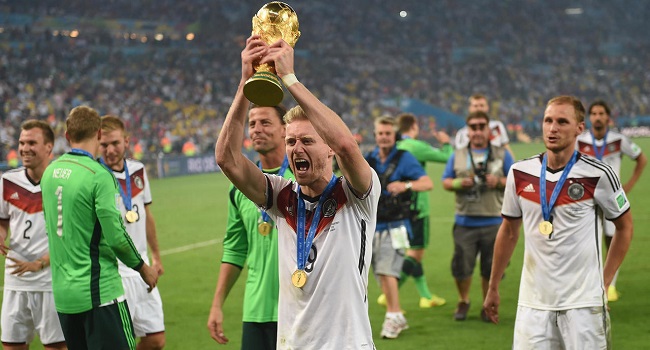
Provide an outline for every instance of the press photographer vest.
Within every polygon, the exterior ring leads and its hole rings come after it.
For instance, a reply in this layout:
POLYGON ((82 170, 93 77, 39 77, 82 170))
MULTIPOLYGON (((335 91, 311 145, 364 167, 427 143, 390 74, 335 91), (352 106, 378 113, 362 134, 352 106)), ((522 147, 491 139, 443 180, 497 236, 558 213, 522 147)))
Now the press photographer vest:
MULTIPOLYGON (((496 217, 500 216, 504 193, 504 189, 491 189, 483 185, 469 190, 460 190, 456 192, 456 214, 466 216, 475 216, 496 217)), ((475 173, 471 163, 469 153, 470 147, 455 150, 454 169, 457 178, 474 177, 475 173)), ((486 174, 491 174, 500 177, 504 177, 503 167, 506 149, 502 147, 490 146, 489 159, 487 159, 487 165, 486 174)), ((475 162, 489 155, 484 154, 474 153, 473 156, 475 162)))
MULTIPOLYGON (((395 196, 389 195, 385 195, 383 191, 386 190, 390 177, 396 169, 404 150, 398 150, 388 165, 385 172, 378 175, 381 185, 382 193, 379 199, 377 218, 377 222, 387 222, 408 219, 417 216, 417 210, 414 211, 411 207, 414 201, 414 191, 408 190, 395 196)), ((365 157, 372 169, 376 169, 376 159, 369 154, 365 157)))

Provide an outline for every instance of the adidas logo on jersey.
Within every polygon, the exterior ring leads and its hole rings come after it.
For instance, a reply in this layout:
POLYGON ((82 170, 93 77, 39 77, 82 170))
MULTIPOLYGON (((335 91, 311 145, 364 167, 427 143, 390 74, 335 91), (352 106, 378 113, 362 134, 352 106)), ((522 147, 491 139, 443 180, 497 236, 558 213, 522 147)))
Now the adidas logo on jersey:
POLYGON ((532 183, 529 183, 523 190, 523 192, 535 192, 535 191, 534 187, 532 183))
POLYGON ((20 199, 18 194, 19 193, 15 192, 10 196, 10 199, 17 200, 19 200, 20 199))

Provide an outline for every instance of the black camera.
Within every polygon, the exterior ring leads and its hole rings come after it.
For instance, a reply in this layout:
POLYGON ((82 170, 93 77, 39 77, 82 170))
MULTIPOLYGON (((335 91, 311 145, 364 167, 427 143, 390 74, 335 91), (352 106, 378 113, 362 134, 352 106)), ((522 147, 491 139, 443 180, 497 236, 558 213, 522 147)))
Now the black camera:
POLYGON ((481 162, 481 163, 477 164, 480 165, 474 169, 475 174, 474 181, 477 185, 481 185, 485 183, 486 183, 486 181, 487 169, 486 164, 481 162))

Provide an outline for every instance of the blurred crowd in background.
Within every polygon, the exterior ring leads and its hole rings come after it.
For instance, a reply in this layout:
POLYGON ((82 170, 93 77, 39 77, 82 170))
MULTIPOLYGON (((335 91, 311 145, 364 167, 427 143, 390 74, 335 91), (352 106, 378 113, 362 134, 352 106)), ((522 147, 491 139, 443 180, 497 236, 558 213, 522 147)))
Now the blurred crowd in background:
MULTIPOLYGON (((547 100, 557 94, 577 95, 586 104, 600 97, 612 106, 612 117, 619 126, 642 125, 650 115, 650 35, 650 3, 645 1, 593 0, 562 1, 558 0, 471 0, 467 1, 369 0, 331 0, 327 1, 287 1, 297 12, 302 34, 296 46, 296 74, 367 143, 374 142, 369 126, 373 117, 398 113, 401 99, 415 99, 465 117, 468 95, 483 92, 491 101, 491 117, 535 137, 540 134, 540 118, 547 100)), ((71 108, 84 103, 103 113, 123 117, 141 156, 156 156, 160 153, 211 153, 240 77, 240 53, 251 30, 251 18, 266 1, 184 0, 98 0, 38 1, 0 0, 0 160, 16 147, 21 122, 29 118, 47 119, 57 132, 54 154, 65 153, 64 121, 71 108)), ((435 116, 427 116, 431 122, 421 126, 424 132, 436 126, 435 116)), ((437 126, 453 135, 452 127, 437 126)), ((289 107, 295 103, 286 95, 285 102, 289 107)))

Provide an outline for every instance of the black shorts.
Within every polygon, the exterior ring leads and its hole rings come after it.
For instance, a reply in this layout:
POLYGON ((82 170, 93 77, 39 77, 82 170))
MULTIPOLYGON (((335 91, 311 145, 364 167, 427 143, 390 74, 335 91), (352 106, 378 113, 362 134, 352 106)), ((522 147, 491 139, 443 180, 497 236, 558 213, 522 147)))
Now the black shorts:
POLYGON ((423 249, 427 247, 429 242, 429 216, 412 220, 411 221, 411 231, 412 235, 409 238, 409 244, 412 249, 423 249))
POLYGON ((472 276, 476 261, 477 256, 480 252, 481 270, 481 276, 485 278, 489 279, 491 272, 494 244, 500 225, 496 225, 476 227, 469 227, 458 225, 454 225, 453 230, 453 234, 455 249, 451 268, 453 277, 459 280, 463 280, 472 276))
POLYGON ((126 301, 122 301, 106 306, 94 308, 88 311, 76 314, 72 314, 58 313, 59 318, 66 342, 69 349, 106 350, 134 350, 136 346, 135 336, 131 318, 126 301))
POLYGON ((265 322, 261 323, 251 322, 243 322, 242 343, 241 350, 275 350, 277 345, 277 322, 265 322))

